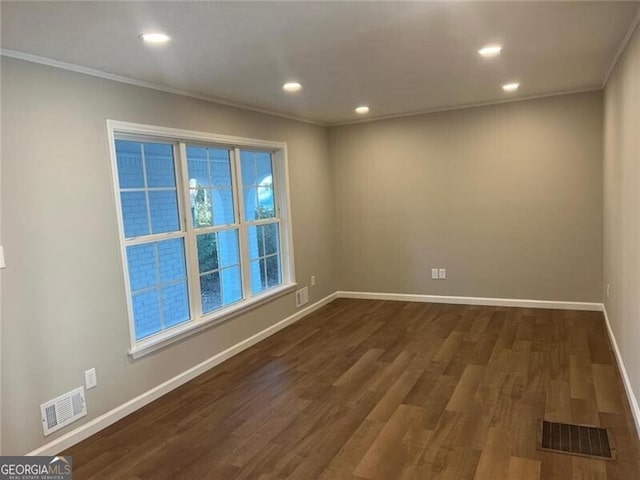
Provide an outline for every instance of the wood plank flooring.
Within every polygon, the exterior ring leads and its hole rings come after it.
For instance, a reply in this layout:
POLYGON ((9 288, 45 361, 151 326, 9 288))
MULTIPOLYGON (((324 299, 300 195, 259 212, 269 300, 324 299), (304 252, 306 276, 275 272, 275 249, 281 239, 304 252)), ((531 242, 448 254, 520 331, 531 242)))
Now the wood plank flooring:
POLYGON ((601 313, 340 299, 190 382, 65 452, 73 456, 74 479, 101 478, 128 479, 228 479, 381 480, 385 479, 510 480, 625 480, 640 479, 638 440, 601 313), (620 453, 614 462, 536 451, 537 420, 544 417, 554 420, 607 426, 612 430, 620 453))

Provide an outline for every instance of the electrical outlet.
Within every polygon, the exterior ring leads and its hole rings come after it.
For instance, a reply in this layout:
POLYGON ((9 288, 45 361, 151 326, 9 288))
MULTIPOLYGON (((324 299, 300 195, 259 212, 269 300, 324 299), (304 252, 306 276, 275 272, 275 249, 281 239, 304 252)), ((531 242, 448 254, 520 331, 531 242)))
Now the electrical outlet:
POLYGON ((431 271, 431 278, 433 279, 437 279, 439 278, 438 273, 438 269, 436 268, 432 268, 431 271))
POLYGON ((311 287, 315 287, 316 285, 316 279, 315 275, 312 275, 310 281, 311 287))
POLYGON ((610 284, 608 283, 606 283, 606 296, 609 300, 610 296, 610 284))
POLYGON ((440 268, 438 274, 439 279, 446 279, 446 269, 440 268))
POLYGON ((95 368, 91 368, 91 369, 85 371, 85 380, 86 388, 87 390, 93 388, 97 386, 97 376, 95 368))

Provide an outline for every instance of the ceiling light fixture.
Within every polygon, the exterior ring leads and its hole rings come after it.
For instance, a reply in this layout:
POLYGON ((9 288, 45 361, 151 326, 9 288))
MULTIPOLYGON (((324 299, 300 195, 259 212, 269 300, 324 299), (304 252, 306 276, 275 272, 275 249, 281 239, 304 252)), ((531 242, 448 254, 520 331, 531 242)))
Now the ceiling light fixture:
POLYGON ((157 45, 166 44, 170 40, 169 36, 163 33, 157 32, 148 33, 142 34, 140 36, 145 43, 150 44, 157 45))
POLYGON ((365 114, 369 112, 369 107, 367 106, 361 105, 363 106, 358 106, 355 110, 356 113, 359 114, 365 114))
POLYGON ((481 56, 486 57, 492 57, 496 56, 500 54, 502 49, 502 46, 498 45, 487 45, 480 49, 478 52, 481 56))
POLYGON ((297 82, 288 82, 283 85, 283 90, 287 92, 296 92, 301 90, 302 88, 301 84, 297 82))
POLYGON ((514 83, 508 83, 502 86, 502 89, 506 92, 512 92, 516 91, 519 87, 519 83, 518 83, 512 82, 514 83))

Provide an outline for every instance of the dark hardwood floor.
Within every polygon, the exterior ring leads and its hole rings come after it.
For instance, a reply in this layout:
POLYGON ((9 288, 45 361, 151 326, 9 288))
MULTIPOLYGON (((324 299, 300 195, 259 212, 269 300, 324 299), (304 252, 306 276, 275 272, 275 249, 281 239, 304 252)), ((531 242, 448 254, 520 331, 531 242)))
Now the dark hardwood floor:
POLYGON ((640 479, 638 440, 601 313, 340 299, 208 372, 65 452, 73 456, 74 480, 90 478, 147 479, 414 479, 488 479, 627 480, 640 479), (606 426, 612 429, 618 449, 618 460, 607 461, 536 451, 537 420, 544 417, 555 420, 606 426))

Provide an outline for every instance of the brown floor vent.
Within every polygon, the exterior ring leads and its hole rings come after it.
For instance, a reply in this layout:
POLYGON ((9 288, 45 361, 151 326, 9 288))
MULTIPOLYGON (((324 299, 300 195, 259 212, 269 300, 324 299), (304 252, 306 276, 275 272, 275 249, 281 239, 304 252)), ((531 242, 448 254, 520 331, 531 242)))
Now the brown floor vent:
POLYGON ((538 449, 548 451, 588 457, 593 458, 612 460, 616 458, 616 451, 610 431, 605 428, 595 426, 561 423, 541 420, 538 433, 538 449))

